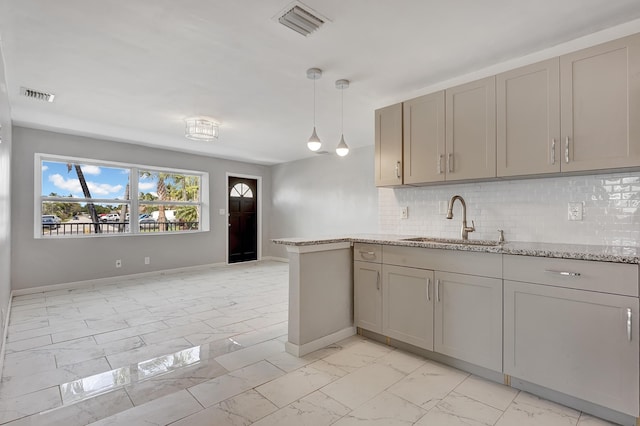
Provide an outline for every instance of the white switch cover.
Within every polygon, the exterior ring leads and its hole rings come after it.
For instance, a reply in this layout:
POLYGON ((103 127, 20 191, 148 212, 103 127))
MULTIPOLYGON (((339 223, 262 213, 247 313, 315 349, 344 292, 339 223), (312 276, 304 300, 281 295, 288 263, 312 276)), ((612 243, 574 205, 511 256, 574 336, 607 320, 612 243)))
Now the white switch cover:
POLYGON ((568 220, 571 221, 582 221, 583 219, 583 204, 579 202, 572 202, 568 203, 568 220))
POLYGON ((401 208, 401 214, 400 218, 403 219, 407 219, 408 217, 408 207, 406 206, 401 208))
POLYGON ((219 215, 225 215, 226 213, 225 209, 219 209, 219 215))

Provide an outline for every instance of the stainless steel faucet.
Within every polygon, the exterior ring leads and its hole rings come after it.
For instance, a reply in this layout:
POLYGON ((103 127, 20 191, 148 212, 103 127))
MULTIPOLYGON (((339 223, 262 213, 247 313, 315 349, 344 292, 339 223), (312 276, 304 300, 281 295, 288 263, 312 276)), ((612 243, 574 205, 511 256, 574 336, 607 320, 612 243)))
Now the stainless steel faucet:
POLYGON ((468 240, 468 233, 475 231, 475 224, 472 219, 472 226, 470 227, 467 226, 466 211, 466 204, 462 196, 458 195, 454 195, 449 201, 448 210, 446 217, 446 219, 453 219, 453 206, 455 201, 458 200, 462 203, 462 212, 463 216, 461 232, 461 238, 464 240, 468 240))

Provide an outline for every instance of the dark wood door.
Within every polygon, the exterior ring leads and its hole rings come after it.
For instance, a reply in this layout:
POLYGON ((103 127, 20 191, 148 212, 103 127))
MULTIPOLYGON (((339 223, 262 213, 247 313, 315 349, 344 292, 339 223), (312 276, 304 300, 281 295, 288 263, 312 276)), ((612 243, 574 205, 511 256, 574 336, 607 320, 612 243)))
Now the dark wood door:
POLYGON ((229 263, 257 260, 257 180, 244 178, 229 177, 228 184, 229 216, 229 263))

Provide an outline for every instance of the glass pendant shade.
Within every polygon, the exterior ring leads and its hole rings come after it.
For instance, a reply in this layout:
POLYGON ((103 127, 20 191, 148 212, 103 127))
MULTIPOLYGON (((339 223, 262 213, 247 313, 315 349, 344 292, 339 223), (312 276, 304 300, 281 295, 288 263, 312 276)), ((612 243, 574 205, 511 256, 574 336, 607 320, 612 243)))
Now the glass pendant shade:
POLYGON ((341 139, 337 147, 336 148, 336 154, 341 157, 345 156, 349 153, 349 149, 344 139, 344 135, 341 135, 341 139))
POLYGON ((307 143, 308 150, 315 151, 313 152, 318 151, 321 147, 321 142, 316 132, 316 127, 314 126, 312 134, 309 139, 307 143))

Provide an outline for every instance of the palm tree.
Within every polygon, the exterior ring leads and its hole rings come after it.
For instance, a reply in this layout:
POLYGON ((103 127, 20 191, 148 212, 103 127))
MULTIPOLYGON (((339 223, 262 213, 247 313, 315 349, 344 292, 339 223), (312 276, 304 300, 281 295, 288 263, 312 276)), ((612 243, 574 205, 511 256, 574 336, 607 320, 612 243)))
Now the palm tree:
MULTIPOLYGON (((154 173, 150 171, 140 171, 139 174, 140 177, 150 177, 154 176, 157 177, 157 187, 156 189, 159 201, 165 201, 167 198, 167 189, 165 181, 170 175, 166 173, 154 173)), ((158 217, 157 221, 159 225, 157 229, 164 231, 168 229, 166 216, 165 211, 165 204, 158 204, 158 217)))
MULTIPOLYGON (((92 198, 80 165, 76 164, 67 163, 68 173, 74 167, 85 198, 90 199, 92 198)), ((101 233, 101 229, 97 214, 93 203, 89 202, 87 205, 94 227, 96 233, 101 233)))

